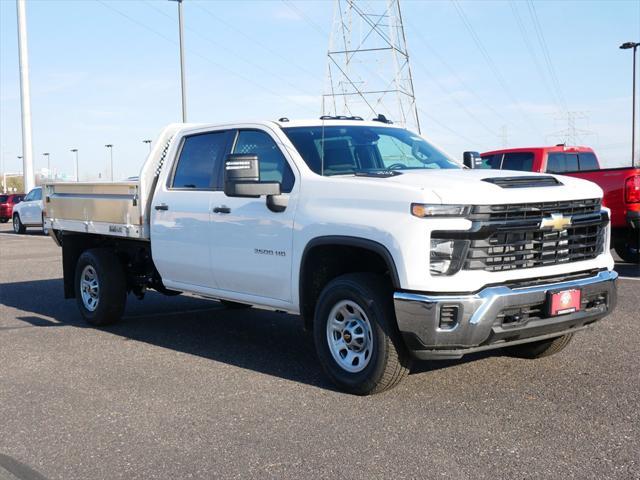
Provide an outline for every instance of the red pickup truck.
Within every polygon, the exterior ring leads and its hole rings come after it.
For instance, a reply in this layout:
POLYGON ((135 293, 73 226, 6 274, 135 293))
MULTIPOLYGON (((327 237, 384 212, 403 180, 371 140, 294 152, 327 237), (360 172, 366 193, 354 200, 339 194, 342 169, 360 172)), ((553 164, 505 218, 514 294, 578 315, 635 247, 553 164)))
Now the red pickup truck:
POLYGON ((472 168, 500 169, 522 171, 546 172, 582 178, 598 184, 604 191, 603 204, 611 210, 612 244, 617 254, 627 262, 640 263, 640 168, 629 167, 605 169, 601 169, 596 155, 592 149, 588 147, 557 145, 548 147, 518 148, 503 149, 486 152, 468 162, 465 156, 465 163, 472 168))

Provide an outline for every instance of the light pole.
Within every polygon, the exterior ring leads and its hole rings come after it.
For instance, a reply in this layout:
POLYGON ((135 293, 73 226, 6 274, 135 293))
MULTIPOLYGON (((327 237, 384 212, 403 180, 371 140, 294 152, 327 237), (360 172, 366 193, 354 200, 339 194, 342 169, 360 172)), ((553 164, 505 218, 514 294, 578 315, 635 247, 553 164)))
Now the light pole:
POLYGON ((110 176, 112 183, 114 178, 113 163, 113 144, 106 144, 105 147, 109 150, 110 158, 110 176))
POLYGON ((47 178, 51 178, 50 158, 50 153, 46 152, 41 155, 45 156, 47 159, 47 178))
POLYGON ((176 1, 178 4, 178 12, 179 34, 180 63, 181 83, 181 96, 182 118, 182 122, 187 123, 186 103, 186 89, 185 76, 184 53, 184 30, 183 25, 182 0, 169 0, 172 1, 176 1))
POLYGON ((33 161, 32 134, 30 92, 29 71, 27 31, 26 8, 26 0, 16 0, 18 31, 18 46, 20 77, 20 88, 22 129, 23 177, 24 189, 27 192, 34 188, 35 184, 34 180, 33 161))
POLYGON ((143 139, 143 143, 148 144, 149 150, 150 153, 151 151, 151 146, 152 140, 148 139, 144 140, 143 139))
POLYGON ((78 149, 76 148, 72 149, 70 151, 75 154, 75 172, 76 182, 79 182, 79 172, 78 153, 78 149))
POLYGON ((632 158, 632 167, 635 166, 635 132, 636 134, 635 121, 636 97, 636 51, 640 43, 634 42, 627 42, 622 44, 619 48, 624 50, 629 49, 633 49, 633 69, 632 92, 632 158))

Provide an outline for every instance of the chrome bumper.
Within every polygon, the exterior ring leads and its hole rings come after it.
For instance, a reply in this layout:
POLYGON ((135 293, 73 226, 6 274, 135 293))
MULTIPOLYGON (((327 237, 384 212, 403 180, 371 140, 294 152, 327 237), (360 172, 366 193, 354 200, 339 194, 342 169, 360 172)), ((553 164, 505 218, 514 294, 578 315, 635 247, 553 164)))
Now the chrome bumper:
POLYGON ((615 271, 603 271, 592 277, 560 282, 517 288, 502 286, 488 287, 474 294, 450 295, 440 295, 399 292, 394 293, 395 310, 398 326, 408 348, 414 356, 421 359, 444 358, 459 358, 468 353, 551 338, 586 328, 590 324, 602 318, 612 311, 616 303, 616 289, 615 282, 618 276, 615 271), (577 312, 551 317, 547 315, 546 310, 548 292, 580 288, 582 299, 581 309, 577 312), (444 308, 448 315, 441 318, 444 308))

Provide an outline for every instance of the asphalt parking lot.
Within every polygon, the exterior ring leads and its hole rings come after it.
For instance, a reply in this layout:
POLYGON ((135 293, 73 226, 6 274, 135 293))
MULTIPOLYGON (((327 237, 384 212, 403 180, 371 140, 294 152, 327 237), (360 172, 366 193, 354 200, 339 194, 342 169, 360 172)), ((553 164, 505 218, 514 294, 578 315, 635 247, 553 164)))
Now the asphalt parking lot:
POLYGON ((433 478, 474 479, 556 478, 569 479, 640 478, 640 314, 640 268, 620 263, 619 308, 594 328, 578 335, 566 350, 556 356, 534 361, 509 358, 498 353, 471 356, 460 361, 421 362, 398 388, 380 395, 362 398, 336 392, 322 374, 316 362, 313 344, 296 317, 259 310, 226 310, 217 303, 186 296, 170 298, 151 293, 142 303, 130 297, 126 318, 118 325, 100 330, 84 326, 73 300, 62 299, 60 249, 35 229, 18 237, 4 224, 0 228, 0 478, 27 479, 340 478, 433 478))

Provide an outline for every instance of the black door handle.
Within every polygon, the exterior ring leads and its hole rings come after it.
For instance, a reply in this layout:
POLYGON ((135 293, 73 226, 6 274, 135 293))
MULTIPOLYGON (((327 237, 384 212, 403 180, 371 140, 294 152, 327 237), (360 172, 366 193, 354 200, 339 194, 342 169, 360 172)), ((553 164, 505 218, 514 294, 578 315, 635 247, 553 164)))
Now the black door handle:
POLYGON ((219 207, 215 207, 213 210, 214 213, 221 213, 226 214, 231 213, 231 209, 229 207, 223 206, 217 206, 219 207))
POLYGON ((156 205, 154 208, 159 211, 161 210, 163 211, 167 211, 169 208, 167 204, 161 203, 163 204, 156 205))

